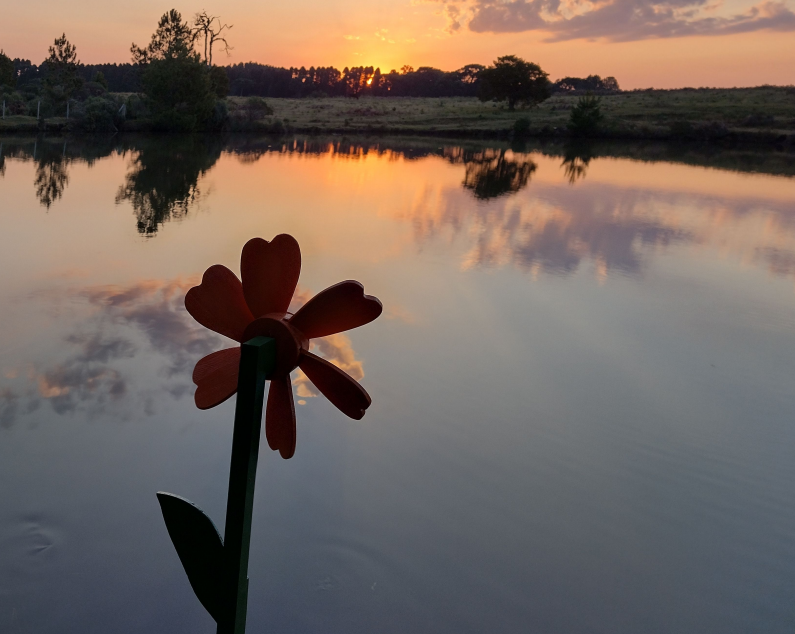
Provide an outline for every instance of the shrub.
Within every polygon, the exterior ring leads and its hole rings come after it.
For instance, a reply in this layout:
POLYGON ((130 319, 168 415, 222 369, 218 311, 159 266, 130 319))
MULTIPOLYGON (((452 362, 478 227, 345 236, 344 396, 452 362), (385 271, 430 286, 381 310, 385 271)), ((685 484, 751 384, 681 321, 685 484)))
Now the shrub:
POLYGON ((695 131, 693 125, 687 121, 676 121, 670 124, 669 128, 671 136, 682 139, 692 139, 695 135, 695 131))
POLYGON ((82 98, 102 96, 106 94, 107 90, 103 84, 91 81, 84 83, 77 96, 82 98))
POLYGON ((179 52, 175 56, 151 61, 143 74, 143 84, 154 116, 153 121, 155 127, 162 130, 181 131, 192 131, 206 126, 213 113, 215 98, 211 88, 209 75, 197 55, 187 52, 179 52))
POLYGON ((139 119, 149 117, 150 112, 144 100, 137 94, 130 94, 126 101, 126 119, 139 119))
POLYGON ((211 66, 208 70, 211 88, 212 91, 218 99, 224 99, 229 93, 229 89, 230 83, 226 71, 223 67, 215 66, 211 66))
POLYGON ((23 115, 27 113, 28 107, 27 103, 23 95, 19 92, 12 92, 6 99, 6 113, 12 115, 23 115))
POLYGON ((513 128, 514 137, 518 138, 522 138, 528 135, 530 128, 530 120, 526 117, 521 117, 515 121, 513 128))
POLYGON ((589 136, 596 133, 604 117, 601 112, 601 99, 593 95, 586 95, 578 100, 576 106, 572 109, 568 126, 569 131, 575 136, 589 136))
POLYGON ((215 104, 210 118, 207 127, 212 130, 220 130, 225 126, 228 120, 228 107, 226 101, 222 99, 218 99, 215 104))
POLYGON ((111 133, 117 131, 122 122, 118 104, 114 100, 101 97, 90 97, 85 101, 78 104, 74 110, 74 115, 70 123, 70 127, 88 133, 111 133))
POLYGON ((261 119, 274 113, 272 108, 268 105, 266 101, 260 97, 254 96, 248 98, 242 108, 248 121, 250 122, 261 119))

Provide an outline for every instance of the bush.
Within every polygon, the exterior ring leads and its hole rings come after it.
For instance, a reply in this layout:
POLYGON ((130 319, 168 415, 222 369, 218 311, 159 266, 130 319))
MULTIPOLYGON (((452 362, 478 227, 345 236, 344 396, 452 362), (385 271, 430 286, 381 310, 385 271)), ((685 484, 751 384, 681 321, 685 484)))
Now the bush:
POLYGON ((208 70, 211 88, 211 89, 217 98, 222 99, 226 97, 229 93, 229 80, 226 71, 223 67, 215 66, 211 66, 208 70))
POLYGON ((123 121, 119 112, 119 106, 114 100, 100 97, 90 97, 85 101, 78 104, 74 110, 74 115, 70 123, 70 127, 87 133, 109 133, 116 132, 123 121))
POLYGON ((526 117, 521 117, 515 121, 513 128, 513 133, 515 138, 522 138, 528 135, 530 128, 530 120, 526 117))
POLYGON ((687 121, 676 121, 671 123, 669 127, 670 135, 676 138, 683 139, 691 139, 695 137, 695 130, 692 124, 687 121))
POLYGON ((252 96, 247 99, 242 108, 242 111, 249 122, 261 119, 274 113, 273 109, 269 106, 265 100, 260 97, 252 96))
POLYGON ((78 98, 98 97, 106 94, 107 90, 105 86, 100 83, 91 81, 84 83, 78 94, 78 98))
POLYGON ((137 94, 130 94, 126 101, 126 118, 131 120, 145 118, 150 116, 150 112, 144 100, 137 94))
POLYGON ((267 129, 268 132, 274 134, 283 134, 287 132, 287 129, 284 123, 281 119, 275 119, 271 125, 267 129))
POLYGON ((590 136, 596 133, 604 117, 601 112, 601 102, 600 98, 592 95, 586 95, 578 100, 576 106, 572 109, 568 126, 569 132, 575 136, 590 136))
POLYGON ((208 123, 208 128, 212 130, 219 130, 223 128, 228 121, 228 107, 226 101, 222 99, 216 101, 212 114, 208 123))
POLYGON ((209 75, 197 55, 190 53, 181 53, 171 57, 152 61, 143 74, 143 84, 153 115, 153 122, 156 128, 163 130, 178 131, 192 131, 206 127, 211 119, 216 100, 211 89, 209 75))
POLYGON ((28 107, 27 103, 23 95, 19 92, 14 92, 6 97, 6 113, 12 115, 23 115, 27 113, 28 107))

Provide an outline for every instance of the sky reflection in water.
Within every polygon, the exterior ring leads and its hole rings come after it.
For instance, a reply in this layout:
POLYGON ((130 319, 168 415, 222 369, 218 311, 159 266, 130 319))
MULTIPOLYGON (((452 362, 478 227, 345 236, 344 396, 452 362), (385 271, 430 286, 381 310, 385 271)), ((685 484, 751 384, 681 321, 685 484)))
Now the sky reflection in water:
POLYGON ((293 377, 299 408, 297 457, 285 463, 265 449, 256 495, 249 628, 295 632, 481 632, 485 631, 664 632, 791 632, 795 583, 794 415, 795 327, 795 164, 786 155, 755 157, 739 151, 713 155, 661 147, 504 148, 403 140, 363 145, 349 141, 179 138, 79 143, 4 139, 0 157, 0 323, 0 630, 13 632, 214 631, 183 577, 158 513, 155 490, 179 490, 215 517, 223 516, 232 418, 230 403, 206 413, 194 410, 190 374, 196 359, 221 346, 220 337, 196 325, 183 309, 182 298, 208 265, 221 262, 237 272, 240 249, 248 237, 292 233, 301 243, 305 263, 295 305, 339 279, 359 279, 386 304, 385 317, 368 328, 320 341, 316 350, 362 381, 375 400, 363 422, 344 420, 299 374, 293 377))

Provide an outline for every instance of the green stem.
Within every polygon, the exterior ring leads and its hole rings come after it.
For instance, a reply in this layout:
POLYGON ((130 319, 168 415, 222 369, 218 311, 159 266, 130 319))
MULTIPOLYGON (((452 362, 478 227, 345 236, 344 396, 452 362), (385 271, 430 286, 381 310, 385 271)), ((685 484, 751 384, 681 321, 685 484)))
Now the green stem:
POLYGON ((224 539, 225 577, 223 585, 225 592, 223 613, 218 623, 217 634, 245 634, 248 582, 248 565, 254 491, 259 450, 265 383, 275 365, 275 340, 267 337, 257 337, 242 344, 239 371, 226 520, 224 539))

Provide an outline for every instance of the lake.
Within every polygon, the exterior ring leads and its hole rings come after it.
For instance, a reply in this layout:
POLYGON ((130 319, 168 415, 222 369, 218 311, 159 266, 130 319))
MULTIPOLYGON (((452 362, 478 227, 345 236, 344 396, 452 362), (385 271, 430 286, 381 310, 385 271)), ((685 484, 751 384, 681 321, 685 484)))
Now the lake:
POLYGON ((648 145, 514 147, 436 140, 211 138, 175 137, 84 140, 0 137, 0 632, 47 634, 216 632, 214 623, 193 595, 164 525, 155 492, 165 490, 189 498, 223 526, 235 399, 206 412, 195 409, 191 374, 197 359, 228 344, 188 316, 182 300, 207 267, 220 262, 239 274, 240 249, 249 238, 293 234, 303 249, 298 301, 344 279, 357 279, 384 303, 383 317, 362 328, 321 340, 314 350, 358 378, 374 400, 363 421, 348 420, 296 372, 298 438, 295 456, 287 462, 261 444, 251 545, 248 631, 306 633, 789 633, 795 626, 795 155, 648 145))

